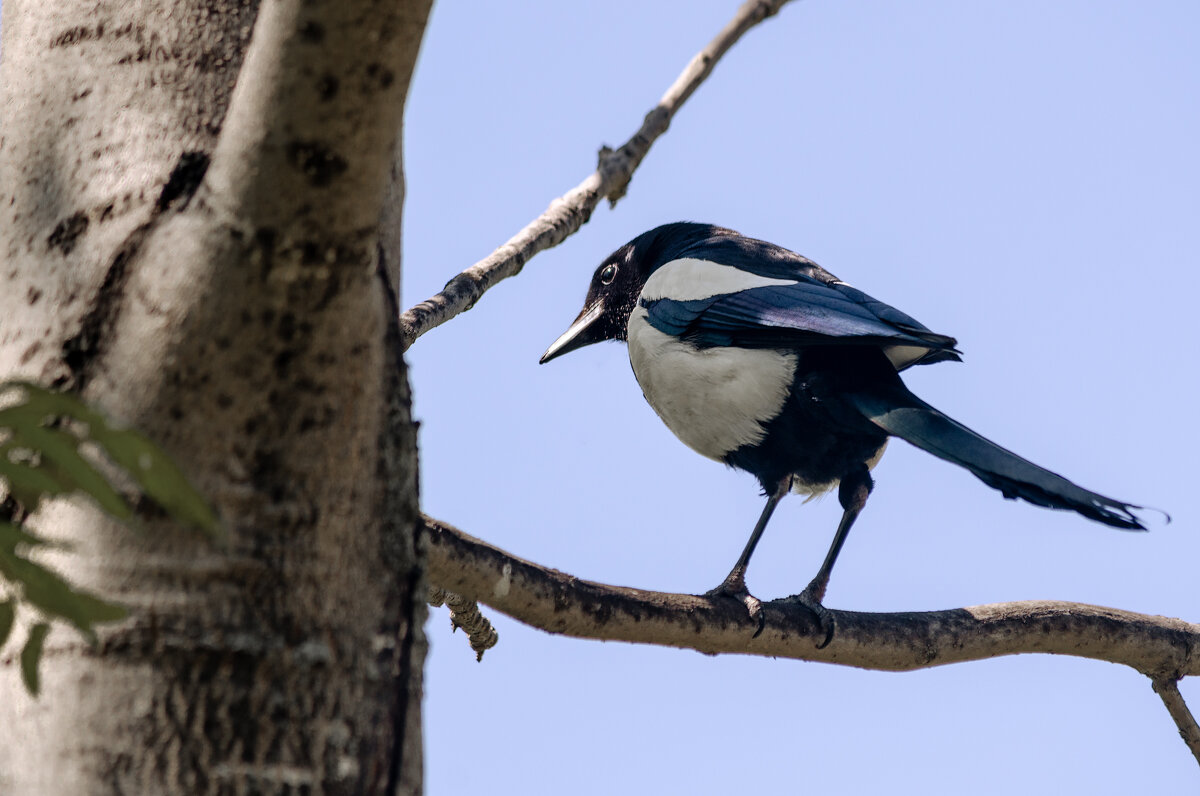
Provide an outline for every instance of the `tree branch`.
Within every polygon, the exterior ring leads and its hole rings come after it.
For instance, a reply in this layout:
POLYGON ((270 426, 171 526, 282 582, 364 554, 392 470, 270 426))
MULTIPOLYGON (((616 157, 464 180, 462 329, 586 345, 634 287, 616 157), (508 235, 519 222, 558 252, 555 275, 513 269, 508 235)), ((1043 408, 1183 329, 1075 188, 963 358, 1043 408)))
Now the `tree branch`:
POLYGON ((412 307, 401 316, 400 322, 405 350, 420 336, 472 307, 486 291, 503 279, 516 275, 535 254, 559 244, 585 224, 602 197, 614 204, 623 196, 634 172, 656 139, 666 131, 675 113, 708 76, 718 61, 749 29, 776 13, 789 0, 750 0, 743 4, 733 18, 707 46, 694 57, 658 103, 647 115, 640 129, 616 151, 604 146, 600 151, 597 169, 575 188, 551 203, 547 210, 487 257, 451 279, 440 293, 412 307))
POLYGON ((1200 675, 1200 626, 1180 620, 1076 603, 1052 601, 1023 601, 917 613, 870 613, 834 610, 837 632, 826 649, 816 649, 820 636, 807 609, 785 598, 764 603, 765 628, 758 637, 744 608, 733 600, 656 592, 590 582, 522 560, 439 521, 425 517, 430 581, 444 589, 476 599, 524 623, 546 631, 578 637, 690 648, 706 654, 735 653, 802 659, 880 670, 902 671, 1023 653, 1063 654, 1125 664, 1159 682, 1173 682, 1183 676, 1200 675))
POLYGON ((1187 745, 1200 764, 1200 728, 1179 691, 1176 679, 1167 678, 1153 680, 1153 688, 1159 695, 1179 730, 1181 737, 1187 745))

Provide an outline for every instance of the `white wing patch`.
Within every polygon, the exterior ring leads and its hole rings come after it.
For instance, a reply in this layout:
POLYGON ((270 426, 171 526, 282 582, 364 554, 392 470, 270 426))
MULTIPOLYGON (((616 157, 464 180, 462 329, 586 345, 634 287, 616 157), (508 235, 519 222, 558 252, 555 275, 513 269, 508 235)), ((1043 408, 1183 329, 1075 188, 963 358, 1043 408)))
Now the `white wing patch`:
POLYGON ((899 370, 910 365, 922 357, 929 353, 930 349, 925 347, 915 346, 894 345, 883 348, 884 352, 895 368, 899 370))
POLYGON ((762 286, 798 284, 795 280, 771 278, 752 274, 734 267, 710 261, 688 258, 670 261, 659 268, 648 279, 641 292, 641 298, 650 301, 665 298, 681 301, 709 298, 716 295, 736 292, 762 286))
POLYGON ((786 401, 797 363, 796 355, 779 351, 718 347, 698 349, 656 329, 648 323, 646 308, 637 307, 630 316, 627 331, 630 361, 645 398, 668 427, 681 441, 700 454, 719 461, 736 448, 761 441, 765 434, 764 425, 776 416, 786 401))

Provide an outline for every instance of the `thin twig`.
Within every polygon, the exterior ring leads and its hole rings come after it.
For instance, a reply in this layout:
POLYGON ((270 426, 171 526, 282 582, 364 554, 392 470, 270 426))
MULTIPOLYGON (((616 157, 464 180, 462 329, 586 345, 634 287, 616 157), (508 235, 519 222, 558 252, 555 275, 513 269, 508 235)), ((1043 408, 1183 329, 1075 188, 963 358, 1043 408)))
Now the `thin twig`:
POLYGON ((516 275, 535 254, 560 243, 586 223, 601 199, 608 198, 613 205, 623 196, 634 172, 656 139, 666 131, 676 112, 709 75, 720 58, 751 28, 779 11, 789 0, 751 0, 742 5, 734 17, 708 45, 694 57, 658 103, 646 116, 641 128, 618 149, 601 148, 597 169, 575 188, 552 202, 546 211, 487 257, 451 279, 440 293, 410 308, 400 317, 403 345, 406 351, 418 337, 472 307, 486 291, 503 279, 516 275))
POLYGON ((1153 688, 1159 695, 1179 730, 1180 735, 1196 759, 1200 764, 1200 728, 1178 689, 1177 680, 1173 678, 1161 678, 1153 680, 1153 688))

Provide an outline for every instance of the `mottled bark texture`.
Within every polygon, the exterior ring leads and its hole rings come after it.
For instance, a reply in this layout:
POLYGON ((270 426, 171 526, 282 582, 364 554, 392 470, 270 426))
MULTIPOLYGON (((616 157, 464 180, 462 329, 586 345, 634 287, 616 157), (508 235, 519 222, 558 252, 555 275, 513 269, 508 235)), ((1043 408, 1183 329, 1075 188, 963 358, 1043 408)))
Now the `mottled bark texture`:
POLYGON ((68 388, 161 442, 220 511, 228 533, 220 545, 182 533, 145 506, 141 533, 115 527, 84 502, 56 503, 32 519, 39 531, 73 545, 50 560, 77 583, 131 606, 131 619, 105 631, 94 651, 62 628, 50 636, 38 701, 23 693, 8 649, 0 667, 0 789, 1 793, 415 793, 420 791, 419 715, 424 583, 417 551, 416 452, 392 286, 379 257, 397 274, 398 251, 380 238, 379 219, 398 222, 401 173, 392 152, 430 0, 345 0, 339 3, 203 1, 41 2, 6 0, 3 5, 3 139, 0 151, 0 379, 19 377, 68 388))

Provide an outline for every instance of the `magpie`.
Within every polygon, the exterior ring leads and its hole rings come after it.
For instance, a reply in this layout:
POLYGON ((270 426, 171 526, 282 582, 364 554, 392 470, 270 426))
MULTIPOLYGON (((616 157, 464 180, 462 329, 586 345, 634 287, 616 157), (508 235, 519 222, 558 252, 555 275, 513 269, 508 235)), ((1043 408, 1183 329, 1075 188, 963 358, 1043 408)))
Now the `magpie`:
POLYGON ((762 604, 747 591, 745 575, 751 556, 778 502, 789 492, 816 495, 837 489, 843 514, 826 557, 807 589, 792 598, 814 613, 826 647, 835 631, 832 617, 822 603, 834 563, 874 484, 870 473, 892 435, 966 469, 1005 496, 1048 508, 1072 510, 1088 518, 1121 529, 1146 530, 1133 510, 1143 508, 1092 492, 995 444, 927 404, 907 389, 898 374, 911 366, 961 360, 954 338, 933 332, 908 315, 843 282, 811 260, 779 246, 712 225, 679 221, 652 229, 619 248, 596 268, 581 313, 539 360, 543 363, 589 344, 607 340, 626 340, 633 371, 648 403, 680 441, 704 456, 754 475, 768 499, 744 549, 726 579, 708 595, 738 598, 763 629, 762 604))

